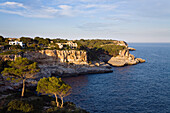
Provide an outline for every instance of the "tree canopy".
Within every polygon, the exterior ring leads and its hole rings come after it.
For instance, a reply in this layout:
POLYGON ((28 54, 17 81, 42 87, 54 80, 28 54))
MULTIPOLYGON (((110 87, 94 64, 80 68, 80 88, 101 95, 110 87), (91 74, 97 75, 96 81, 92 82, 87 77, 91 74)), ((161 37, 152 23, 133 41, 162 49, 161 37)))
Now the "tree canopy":
POLYGON ((21 37, 20 40, 21 41, 26 44, 29 43, 33 43, 33 39, 28 37, 21 37))
POLYGON ((59 107, 59 104, 57 95, 60 96, 60 97, 62 101, 61 107, 63 107, 63 97, 64 97, 70 94, 71 92, 71 86, 70 86, 63 81, 62 82, 61 78, 51 77, 47 78, 43 78, 39 80, 41 81, 38 82, 37 88, 37 92, 40 93, 46 94, 55 95, 57 107, 59 107))
POLYGON ((27 79, 34 78, 34 75, 41 70, 39 69, 36 62, 33 62, 29 60, 26 58, 18 57, 16 60, 10 63, 9 62, 9 67, 4 69, 2 73, 4 75, 2 76, 7 76, 9 80, 13 80, 13 81, 17 82, 21 80, 22 80, 23 84, 22 95, 21 95, 23 98, 24 94, 25 86, 25 82, 27 79))
POLYGON ((2 36, 0 36, 0 42, 4 42, 5 40, 6 39, 2 36))

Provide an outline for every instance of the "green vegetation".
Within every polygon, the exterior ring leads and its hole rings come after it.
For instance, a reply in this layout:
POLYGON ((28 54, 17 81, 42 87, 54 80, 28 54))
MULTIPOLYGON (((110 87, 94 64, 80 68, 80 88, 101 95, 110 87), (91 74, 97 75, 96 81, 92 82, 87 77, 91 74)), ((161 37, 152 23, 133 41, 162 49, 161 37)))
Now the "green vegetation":
POLYGON ((125 49, 125 46, 115 45, 105 45, 100 48, 102 49, 108 54, 112 56, 117 56, 119 53, 119 51, 125 49))
POLYGON ((23 48, 19 45, 12 45, 11 44, 10 49, 15 50, 17 50, 23 48))
POLYGON ((20 100, 14 99, 16 100, 13 100, 8 103, 8 107, 7 111, 16 111, 14 110, 25 112, 29 112, 33 111, 33 105, 31 105, 27 102, 22 101, 24 100, 20 100))
POLYGON ((80 43, 78 44, 82 44, 80 45, 90 48, 96 48, 94 47, 99 48, 103 45, 112 44, 116 44, 115 41, 116 40, 105 40, 97 39, 87 40, 82 39, 75 41, 80 43))
POLYGON ((34 75, 38 72, 39 72, 40 69, 37 67, 37 63, 35 62, 30 61, 26 58, 22 58, 20 57, 18 58, 14 61, 9 64, 9 68, 5 68, 3 72, 2 71, 3 76, 8 76, 8 79, 14 81, 14 82, 18 82, 22 80, 23 86, 22 91, 22 96, 21 94, 22 98, 24 95, 25 85, 25 81, 30 78, 34 78, 34 75))
MULTIPOLYGON (((16 91, 10 92, 11 95, 8 96, 2 99, 0 99, 0 113, 23 113, 27 112, 32 113, 88 113, 88 112, 80 108, 77 108, 75 104, 71 102, 64 102, 63 108, 60 108, 56 107, 55 98, 51 97, 53 96, 43 95, 38 95, 32 91, 36 90, 34 88, 28 89, 30 88, 27 88, 25 96, 26 97, 21 99, 19 95, 20 95, 20 92, 16 91)), ((61 102, 60 98, 58 101, 61 103, 61 102)))
POLYGON ((100 56, 102 54, 106 54, 112 56, 117 56, 119 53, 119 51, 124 49, 125 48, 127 47, 118 45, 116 40, 102 40, 98 39, 94 40, 87 40, 81 39, 79 40, 74 41, 78 44, 78 48, 81 49, 88 51, 88 61, 92 61, 99 60, 98 56, 100 56))
POLYGON ((26 37, 21 37, 20 40, 21 41, 26 44, 33 43, 34 43, 34 40, 32 38, 26 37))
POLYGON ((62 82, 61 78, 51 77, 47 78, 43 78, 39 80, 41 81, 38 82, 37 88, 37 92, 40 93, 46 94, 50 94, 55 96, 56 100, 57 107, 59 107, 63 108, 63 97, 64 97, 70 94, 71 92, 71 86, 70 86, 63 81, 62 82), (56 96, 60 96, 62 102, 60 107, 59 105, 58 98, 58 97, 56 96))
POLYGON ((52 43, 65 43, 69 41, 66 39, 62 39, 58 38, 56 39, 52 39, 50 40, 54 42, 52 43))
POLYGON ((109 55, 114 56, 118 55, 120 49, 121 50, 125 48, 125 46, 123 46, 117 45, 117 41, 113 40, 98 40, 100 39, 92 40, 86 40, 80 39, 82 40, 78 40, 76 41, 80 48, 82 48, 83 45, 84 49, 85 49, 89 48, 88 49, 93 51, 91 52, 97 51, 94 53, 104 53, 109 55))
POLYGON ((0 60, 0 74, 4 69, 5 68, 10 66, 8 64, 11 62, 9 61, 5 60, 7 61, 0 60))
POLYGON ((0 45, 8 45, 8 39, 3 37, 4 36, 0 36, 0 45))
POLYGON ((48 38, 44 39, 39 37, 35 37, 34 40, 34 42, 40 46, 45 47, 47 47, 50 43, 50 39, 48 38))
POLYGON ((12 54, 16 55, 18 52, 19 51, 9 50, 11 51, 7 51, 0 53, 0 55, 8 55, 12 54))
POLYGON ((2 36, 0 36, 0 42, 4 42, 5 40, 6 39, 2 36))

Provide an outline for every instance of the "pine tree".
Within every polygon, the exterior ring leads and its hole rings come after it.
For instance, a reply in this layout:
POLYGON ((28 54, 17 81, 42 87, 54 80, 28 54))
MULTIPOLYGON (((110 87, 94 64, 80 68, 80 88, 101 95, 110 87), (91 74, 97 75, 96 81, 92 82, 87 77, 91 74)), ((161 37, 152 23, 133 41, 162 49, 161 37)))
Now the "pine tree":
POLYGON ((35 78, 34 75, 41 70, 39 69, 36 62, 33 62, 29 60, 26 58, 18 57, 17 59, 9 64, 10 67, 9 68, 5 68, 2 73, 4 75, 2 76, 7 76, 10 78, 7 78, 15 82, 23 81, 22 82, 23 84, 21 97, 25 96, 24 95, 25 85, 26 80, 31 78, 35 78))
POLYGON ((62 82, 61 78, 51 77, 47 78, 43 78, 39 80, 41 81, 38 82, 37 88, 37 92, 40 93, 54 95, 56 99, 56 101, 57 107, 61 107, 59 105, 58 99, 58 95, 59 95, 62 101, 61 108, 63 107, 63 97, 64 97, 70 94, 71 92, 71 86, 70 86, 63 81, 62 82))

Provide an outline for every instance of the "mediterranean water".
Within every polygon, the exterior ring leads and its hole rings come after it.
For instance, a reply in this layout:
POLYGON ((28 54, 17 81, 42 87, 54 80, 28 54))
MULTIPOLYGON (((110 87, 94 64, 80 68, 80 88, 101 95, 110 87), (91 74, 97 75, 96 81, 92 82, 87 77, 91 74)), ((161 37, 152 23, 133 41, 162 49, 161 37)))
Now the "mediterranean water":
POLYGON ((113 67, 113 72, 114 73, 81 75, 81 76, 66 78, 62 79, 72 86, 73 90, 71 95, 65 98, 65 101, 69 101, 74 102, 77 106, 82 108, 92 113, 170 113, 170 43, 164 43, 160 44, 156 43, 130 43, 129 46, 136 48, 136 51, 132 51, 131 54, 135 55, 136 57, 140 57, 146 60, 146 62, 131 66, 119 67, 113 67))

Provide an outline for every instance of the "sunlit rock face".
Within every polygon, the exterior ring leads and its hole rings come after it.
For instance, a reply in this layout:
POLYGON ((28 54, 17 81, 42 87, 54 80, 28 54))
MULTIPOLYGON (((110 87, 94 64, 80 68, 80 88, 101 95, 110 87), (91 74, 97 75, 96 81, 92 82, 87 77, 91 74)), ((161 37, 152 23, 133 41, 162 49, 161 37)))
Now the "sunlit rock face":
POLYGON ((24 53, 24 57, 28 58, 29 59, 37 62, 41 64, 55 64, 59 62, 63 62, 64 64, 64 62, 68 63, 81 64, 87 64, 87 53, 84 51, 68 50, 43 50, 39 51, 33 52, 28 52, 24 53))
POLYGON ((113 57, 107 62, 111 65, 117 67, 119 67, 127 65, 135 65, 136 64, 145 62, 145 60, 140 58, 135 58, 135 56, 129 53, 129 49, 125 49, 120 51, 118 56, 114 57, 113 57))

